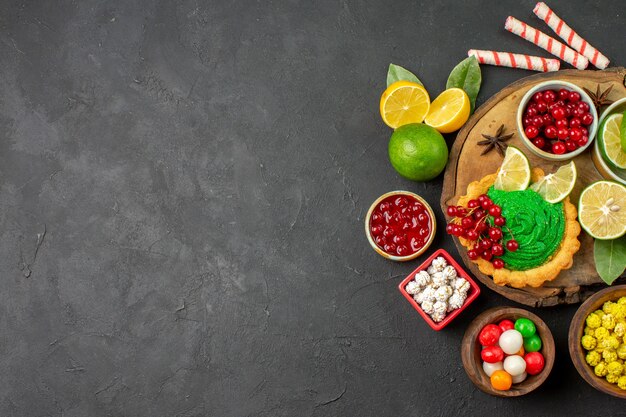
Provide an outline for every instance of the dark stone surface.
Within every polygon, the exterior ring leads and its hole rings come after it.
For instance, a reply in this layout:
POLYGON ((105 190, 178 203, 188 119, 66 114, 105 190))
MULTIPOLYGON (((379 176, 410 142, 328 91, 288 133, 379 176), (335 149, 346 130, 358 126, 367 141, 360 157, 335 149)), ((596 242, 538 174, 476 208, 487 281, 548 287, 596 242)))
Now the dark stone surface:
MULTIPOLYGON (((448 72, 473 47, 546 55, 502 29, 508 13, 545 29, 531 13, 534 2, 302 1, 84 1, 1 1, 0 7, 0 338, 0 416, 315 416, 550 415, 556 412, 591 415, 617 415, 624 403, 596 392, 579 378, 567 355, 567 328, 576 306, 537 311, 553 329, 558 351, 555 369, 543 388, 524 399, 493 399, 476 390, 463 372, 459 354, 461 337, 469 321, 487 307, 512 303, 489 291, 440 334, 431 331, 398 292, 395 285, 420 262, 393 264, 373 253, 363 234, 363 216, 372 200, 392 188, 416 191, 437 208, 442 178, 426 184, 400 180, 388 163, 385 149, 390 132, 377 113, 389 61, 416 71, 433 96, 443 89, 448 72)), ((625 61, 623 2, 550 2, 576 28, 618 64, 625 61)), ((509 83, 530 73, 485 66, 479 104, 509 83)), ((439 246, 454 251, 451 240, 440 232, 430 252, 439 246)))

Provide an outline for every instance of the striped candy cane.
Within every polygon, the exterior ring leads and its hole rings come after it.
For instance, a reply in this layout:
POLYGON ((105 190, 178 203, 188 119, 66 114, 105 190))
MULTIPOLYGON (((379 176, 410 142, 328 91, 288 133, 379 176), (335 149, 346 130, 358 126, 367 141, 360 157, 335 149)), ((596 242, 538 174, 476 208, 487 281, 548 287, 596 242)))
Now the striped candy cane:
POLYGON ((532 11, 541 19, 561 38, 570 46, 586 57, 596 67, 600 69, 605 69, 609 64, 608 58, 601 53, 580 36, 558 16, 543 2, 538 2, 532 11))
POLYGON ((518 20, 511 16, 506 19, 505 29, 529 41, 577 68, 582 70, 588 66, 588 59, 560 42, 540 31, 518 20))
POLYGON ((468 56, 475 56, 481 64, 485 64, 538 71, 545 72, 558 71, 560 67, 560 61, 556 59, 547 59, 542 57, 511 53, 509 52, 501 52, 486 50, 480 50, 470 49, 468 52, 468 56))

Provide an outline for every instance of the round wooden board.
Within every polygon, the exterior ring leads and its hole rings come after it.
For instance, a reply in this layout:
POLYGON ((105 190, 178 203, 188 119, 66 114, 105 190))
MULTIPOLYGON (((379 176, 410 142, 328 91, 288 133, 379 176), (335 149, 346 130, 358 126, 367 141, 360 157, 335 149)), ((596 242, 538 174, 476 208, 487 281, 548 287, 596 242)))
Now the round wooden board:
MULTIPOLYGON (((514 132, 513 138, 506 143, 519 147, 529 157, 531 167, 539 167, 548 173, 553 172, 564 163, 548 161, 540 158, 529 152, 517 134, 516 115, 518 106, 525 93, 535 84, 550 80, 565 80, 595 92, 599 84, 602 91, 613 85, 609 98, 614 101, 626 95, 625 79, 626 68, 620 67, 602 71, 566 70, 529 76, 511 84, 492 97, 478 108, 458 134, 451 150, 449 162, 446 168, 440 205, 444 213, 447 205, 456 203, 458 197, 465 194, 468 184, 496 171, 502 163, 502 157, 494 150, 485 155, 480 156, 484 148, 476 143, 483 139, 481 134, 494 134, 500 125, 504 124, 507 133, 514 132)), ((481 273, 475 264, 467 258, 466 251, 455 237, 454 240, 463 262, 485 286, 510 299, 529 306, 540 307, 581 302, 604 285, 595 269, 593 255, 593 240, 586 233, 580 232, 581 248, 574 258, 573 268, 561 272, 556 279, 538 288, 527 287, 519 289, 494 284, 492 278, 481 273)), ((579 177, 576 185, 570 197, 576 206, 581 191, 587 185, 602 178, 596 169, 591 159, 591 152, 587 151, 574 159, 579 177)))

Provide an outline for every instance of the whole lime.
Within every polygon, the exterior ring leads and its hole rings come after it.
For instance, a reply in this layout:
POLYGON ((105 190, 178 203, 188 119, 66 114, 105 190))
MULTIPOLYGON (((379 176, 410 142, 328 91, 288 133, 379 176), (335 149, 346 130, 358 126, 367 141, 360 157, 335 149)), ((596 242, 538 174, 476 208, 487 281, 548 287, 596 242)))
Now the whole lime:
POLYGON ((442 135, 432 127, 419 123, 414 123, 401 126, 395 130, 391 137, 388 147, 389 159, 395 170, 403 177, 416 181, 428 181, 438 176, 446 166, 448 158, 448 148, 442 135))

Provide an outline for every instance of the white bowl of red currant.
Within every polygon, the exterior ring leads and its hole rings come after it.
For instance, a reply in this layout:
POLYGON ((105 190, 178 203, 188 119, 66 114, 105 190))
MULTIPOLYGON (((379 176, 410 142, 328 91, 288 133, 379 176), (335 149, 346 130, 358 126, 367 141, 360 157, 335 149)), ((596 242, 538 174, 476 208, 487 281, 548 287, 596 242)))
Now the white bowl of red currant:
POLYGON ((518 108, 517 117, 518 132, 525 146, 534 154, 545 159, 555 161, 562 161, 570 159, 584 152, 591 144, 596 135, 598 124, 598 116, 592 100, 581 88, 569 82, 556 80, 537 84, 524 95, 518 108))

